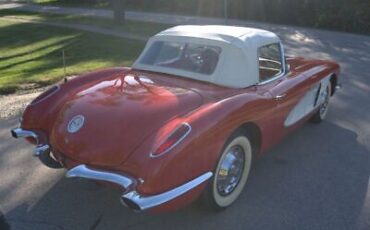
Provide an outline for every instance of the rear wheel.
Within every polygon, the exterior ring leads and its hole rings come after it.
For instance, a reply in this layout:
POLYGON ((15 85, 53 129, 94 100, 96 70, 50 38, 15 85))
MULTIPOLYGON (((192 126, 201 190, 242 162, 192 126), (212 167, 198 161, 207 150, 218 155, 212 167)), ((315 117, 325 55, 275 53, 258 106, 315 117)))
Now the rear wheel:
POLYGON ((312 122, 315 123, 321 123, 326 117, 328 110, 329 106, 329 102, 331 93, 331 84, 328 84, 327 88, 326 89, 322 94, 321 96, 324 98, 324 102, 320 105, 318 110, 314 115, 312 118, 312 122))
POLYGON ((215 169, 213 177, 206 190, 204 199, 207 205, 216 210, 221 210, 231 205, 240 195, 247 181, 250 172, 252 161, 252 147, 248 138, 241 134, 232 136, 226 144, 215 169))

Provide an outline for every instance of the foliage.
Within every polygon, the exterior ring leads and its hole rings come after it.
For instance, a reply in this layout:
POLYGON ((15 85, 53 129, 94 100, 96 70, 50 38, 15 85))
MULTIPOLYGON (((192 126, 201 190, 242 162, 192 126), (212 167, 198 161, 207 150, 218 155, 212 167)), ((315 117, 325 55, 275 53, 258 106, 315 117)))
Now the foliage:
MULTIPOLYGON (((370 33, 370 0, 227 0, 229 9, 228 14, 231 18, 253 20, 274 23, 290 24, 295 25, 340 30, 344 31, 370 33)), ((204 16, 223 17, 224 0, 130 0, 126 0, 126 9, 135 10, 187 14, 204 16)), ((109 0, 49 0, 56 4, 79 5, 99 7, 100 6, 109 7, 109 0)))

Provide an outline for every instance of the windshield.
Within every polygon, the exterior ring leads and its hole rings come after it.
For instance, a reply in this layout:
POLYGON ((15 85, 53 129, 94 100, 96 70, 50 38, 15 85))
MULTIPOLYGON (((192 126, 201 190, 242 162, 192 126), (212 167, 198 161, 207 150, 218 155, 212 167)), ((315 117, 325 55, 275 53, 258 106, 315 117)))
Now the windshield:
POLYGON ((199 44, 187 43, 175 42, 159 41, 155 41, 150 47, 139 61, 140 64, 149 65, 182 70, 208 75, 210 75, 215 71, 219 58, 221 51, 220 47, 199 44))

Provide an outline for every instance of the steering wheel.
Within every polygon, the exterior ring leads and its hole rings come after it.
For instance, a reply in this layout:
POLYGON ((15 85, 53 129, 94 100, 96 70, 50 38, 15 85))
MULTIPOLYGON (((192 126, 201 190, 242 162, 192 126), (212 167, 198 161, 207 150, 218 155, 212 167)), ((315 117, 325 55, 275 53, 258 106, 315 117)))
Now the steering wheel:
POLYGON ((202 54, 205 49, 204 47, 197 47, 196 49, 192 50, 192 53, 188 55, 187 54, 187 58, 191 64, 195 66, 197 72, 198 71, 200 70, 202 66, 204 61, 203 60, 202 54))

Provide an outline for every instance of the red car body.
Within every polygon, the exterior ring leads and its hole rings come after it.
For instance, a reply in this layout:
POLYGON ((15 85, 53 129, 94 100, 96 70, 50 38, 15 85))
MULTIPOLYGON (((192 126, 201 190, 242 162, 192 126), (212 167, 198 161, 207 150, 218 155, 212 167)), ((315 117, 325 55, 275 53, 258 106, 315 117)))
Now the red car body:
MULTIPOLYGON (((309 119, 318 109, 313 110, 293 125, 286 127, 284 122, 292 109, 312 86, 329 76, 333 90, 337 85, 339 73, 339 65, 329 61, 307 60, 300 58, 286 58, 290 69, 284 76, 268 83, 239 89, 221 86, 206 82, 160 73, 124 68, 111 68, 83 75, 58 86, 41 95, 25 109, 20 128, 37 134, 38 146, 49 145, 54 159, 67 169, 83 164, 97 170, 111 172, 133 178, 134 183, 129 185, 142 197, 151 196, 163 193, 196 178, 200 175, 214 170, 226 141, 235 130, 242 127, 250 132, 255 155, 261 155, 288 134, 309 119), (190 124, 191 130, 187 136, 167 153, 154 158, 151 154, 180 124, 190 124), (66 128, 76 114, 83 114, 85 119, 83 128, 76 133, 69 133, 66 128)), ((207 185, 205 181, 178 197, 152 207, 152 211, 163 211, 179 208, 198 198, 207 185)), ((35 144, 35 137, 26 135, 29 141, 35 144)), ((131 208, 141 210, 133 204, 128 204, 131 208)), ((16 137, 21 136, 13 132, 16 137)))

